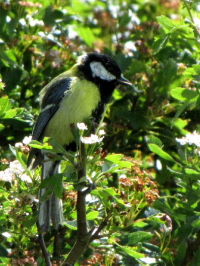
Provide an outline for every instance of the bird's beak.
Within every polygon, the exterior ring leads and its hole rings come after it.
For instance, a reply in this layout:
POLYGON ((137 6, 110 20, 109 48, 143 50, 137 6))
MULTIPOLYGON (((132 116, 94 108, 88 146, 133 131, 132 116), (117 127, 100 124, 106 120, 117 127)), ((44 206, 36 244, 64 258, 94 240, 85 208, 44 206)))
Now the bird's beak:
POLYGON ((118 79, 118 81, 119 83, 124 84, 131 86, 132 86, 132 83, 128 80, 122 76, 118 79))
POLYGON ((122 76, 118 79, 118 81, 121 85, 122 84, 128 85, 132 87, 133 88, 135 92, 140 93, 142 92, 138 90, 137 90, 135 86, 128 80, 122 76))

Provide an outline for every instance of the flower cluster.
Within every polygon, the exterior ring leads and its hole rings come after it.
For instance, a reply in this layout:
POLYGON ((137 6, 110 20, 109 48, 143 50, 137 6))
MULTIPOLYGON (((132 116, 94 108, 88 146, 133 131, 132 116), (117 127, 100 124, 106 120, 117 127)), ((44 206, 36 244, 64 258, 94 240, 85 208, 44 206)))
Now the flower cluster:
POLYGON ((180 138, 176 138, 176 141, 180 143, 180 145, 187 145, 185 144, 194 145, 197 147, 200 147, 200 134, 195 131, 192 133, 188 133, 186 136, 179 139, 180 138))
POLYGON ((16 160, 9 163, 9 168, 5 169, 4 171, 0 171, 0 180, 5 181, 11 182, 17 177, 18 177, 23 181, 30 183, 32 182, 32 181, 29 175, 26 174, 22 165, 16 160))
MULTIPOLYGON (((82 143, 87 144, 92 144, 101 142, 103 140, 105 133, 105 131, 103 130, 99 130, 98 133, 98 135, 94 134, 90 134, 92 135, 85 137, 87 136, 81 136, 80 139, 82 143)), ((80 131, 83 131, 88 129, 87 125, 86 125, 83 123, 77 123, 77 126, 80 131)))
POLYGON ((19 20, 19 22, 22 26, 26 26, 27 24, 31 27, 40 26, 44 26, 44 22, 42 20, 34 19, 32 15, 27 15, 24 20, 24 18, 23 18, 19 20))

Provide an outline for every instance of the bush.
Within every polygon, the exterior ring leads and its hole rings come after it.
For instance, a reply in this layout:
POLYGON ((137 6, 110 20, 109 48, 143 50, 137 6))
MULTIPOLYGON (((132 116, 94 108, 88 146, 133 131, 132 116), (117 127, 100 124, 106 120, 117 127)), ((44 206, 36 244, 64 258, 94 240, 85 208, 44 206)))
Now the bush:
MULTIPOLYGON (((39 91, 54 77, 72 66, 78 56, 86 52, 97 51, 111 55, 119 64, 124 74, 142 93, 136 94, 131 89, 122 87, 115 91, 104 118, 104 127, 106 134, 102 144, 85 145, 87 157, 87 175, 95 181, 97 186, 86 199, 87 228, 93 233, 89 247, 77 259, 76 265, 198 265, 200 256, 199 241, 199 146, 199 112, 199 72, 199 25, 198 14, 199 6, 197 2, 161 0, 151 1, 82 1, 78 0, 49 2, 44 0, 39 3, 32 1, 0 1, 0 67, 1 71, 0 90, 1 95, 0 104, 1 133, 0 196, 1 207, 0 212, 0 258, 2 265, 46 265, 41 250, 41 244, 38 239, 37 218, 38 192, 40 185, 40 168, 33 172, 26 168, 28 148, 25 137, 31 135, 32 128, 39 111, 39 91)), ((65 225, 59 233, 61 241, 58 249, 55 238, 56 234, 53 230, 44 237, 53 265, 57 265, 66 258, 76 240, 77 218, 76 209, 77 191, 80 185, 76 178, 77 172, 75 168, 78 154, 73 154, 74 159, 63 162, 63 175, 58 178, 54 191, 64 199, 65 225)), ((44 186, 56 184, 52 178, 49 184, 41 184, 44 186)))

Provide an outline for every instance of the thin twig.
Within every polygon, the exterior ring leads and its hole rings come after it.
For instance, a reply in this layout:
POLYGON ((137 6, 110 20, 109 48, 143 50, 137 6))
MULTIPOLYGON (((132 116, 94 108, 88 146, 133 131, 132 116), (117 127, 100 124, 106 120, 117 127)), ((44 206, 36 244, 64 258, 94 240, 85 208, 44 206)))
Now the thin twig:
POLYGON ((111 215, 111 213, 107 215, 101 223, 98 228, 93 229, 92 232, 94 233, 91 233, 90 241, 88 242, 92 242, 93 240, 101 238, 101 236, 99 236, 100 232, 105 228, 108 223, 108 221, 111 215))
MULTIPOLYGON (((66 266, 75 264, 76 261, 83 255, 89 244, 90 234, 89 236, 87 228, 86 211, 86 199, 85 201, 86 193, 83 191, 78 191, 77 200, 77 204, 76 209, 77 207, 77 239, 68 256, 64 262, 63 262, 62 266, 66 266)), ((78 164, 80 165, 78 172, 78 179, 79 181, 82 177, 86 177, 86 154, 84 144, 81 143, 80 146, 79 160, 78 164)))
POLYGON ((38 234, 38 239, 40 247, 41 247, 42 253, 44 257, 46 264, 46 266, 52 266, 51 259, 50 261, 50 256, 47 250, 43 235, 40 231, 39 225, 37 222, 38 234))
MULTIPOLYGON (((80 191, 78 191, 77 206, 77 220, 78 238, 80 238, 85 237, 87 234, 87 229, 86 212, 86 201, 85 199, 86 195, 84 192, 80 191)), ((79 171, 78 172, 78 180, 79 180, 83 177, 87 178, 86 177, 86 154, 85 147, 83 143, 81 143, 80 146, 80 154, 79 163, 81 166, 79 171)))
POLYGON ((196 26, 195 27, 195 23, 192 15, 191 10, 186 0, 182 0, 186 8, 192 23, 192 25, 198 36, 200 35, 200 34, 196 26))

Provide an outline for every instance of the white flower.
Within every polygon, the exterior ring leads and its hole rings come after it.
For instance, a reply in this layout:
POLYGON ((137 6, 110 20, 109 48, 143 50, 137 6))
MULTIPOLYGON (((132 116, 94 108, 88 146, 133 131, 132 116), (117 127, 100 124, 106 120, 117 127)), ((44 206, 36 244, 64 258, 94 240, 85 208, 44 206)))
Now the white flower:
POLYGON ((23 26, 27 25, 26 24, 26 22, 24 18, 23 18, 19 20, 19 23, 23 26))
MULTIPOLYGON (((5 86, 5 82, 4 84, 1 78, 0 79, 1 87, 4 88, 5 86)), ((2 38, 1 40, 0 38, 0 43, 2 41, 3 42, 2 38)))
POLYGON ((24 145, 28 145, 31 141, 32 140, 32 136, 26 136, 22 141, 24 145))
POLYGON ((80 136, 82 137, 80 138, 82 143, 87 144, 92 144, 101 142, 103 139, 103 137, 101 137, 101 138, 96 135, 92 134, 90 134, 92 135, 88 137, 84 137, 80 136))
POLYGON ((11 182, 12 181, 18 176, 22 181, 27 181, 25 182, 31 183, 32 181, 30 177, 25 173, 23 168, 21 164, 16 160, 12 162, 10 162, 9 166, 10 167, 4 170, 5 171, 0 171, 0 180, 5 181, 11 182))
POLYGON ((44 22, 42 20, 34 19, 33 18, 31 15, 27 15, 26 18, 27 19, 29 24, 31 27, 38 26, 44 26, 44 22))
POLYGON ((28 136, 24 137, 24 139, 22 141, 22 142, 15 143, 15 147, 19 149, 24 147, 24 145, 29 145, 30 141, 31 143, 32 137, 33 136, 28 136))
POLYGON ((14 178, 14 176, 12 172, 8 167, 6 170, 2 171, 0 171, 0 180, 3 181, 12 182, 12 181, 14 178))
POLYGON ((179 139, 180 138, 176 138, 176 141, 180 143, 180 145, 187 145, 185 144, 194 145, 197 147, 200 147, 200 134, 199 134, 195 131, 192 133, 188 133, 186 136, 179 139))
POLYGON ((87 130, 88 128, 86 124, 82 123, 77 123, 77 126, 79 130, 87 130))
POLYGON ((98 132, 100 136, 102 136, 106 134, 105 130, 101 129, 103 130, 99 130, 99 132, 98 132))
POLYGON ((11 236, 12 235, 8 232, 3 232, 2 235, 7 238, 10 238, 11 236))
POLYGON ((21 142, 17 142, 19 143, 15 143, 15 147, 19 149, 23 147, 23 143, 21 142))

